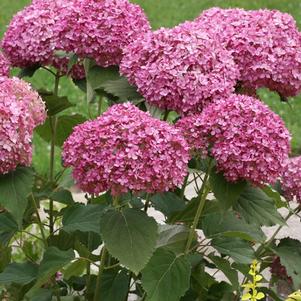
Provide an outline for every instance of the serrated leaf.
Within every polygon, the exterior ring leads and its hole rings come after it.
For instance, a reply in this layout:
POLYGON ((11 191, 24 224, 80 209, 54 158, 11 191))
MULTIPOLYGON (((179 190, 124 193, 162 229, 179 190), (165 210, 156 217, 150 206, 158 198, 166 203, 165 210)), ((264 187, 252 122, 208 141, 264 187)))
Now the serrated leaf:
POLYGON ((144 98, 137 92, 137 88, 129 84, 128 80, 123 77, 115 80, 111 80, 107 81, 102 84, 101 83, 101 88, 103 88, 105 92, 119 98, 119 99, 123 101, 132 100, 136 100, 144 98))
POLYGON ((104 272, 100 289, 100 300, 111 301, 122 301, 126 300, 126 299, 128 292, 130 278, 129 274, 126 270, 122 270, 115 269, 111 270, 108 270, 104 272))
POLYGON ((69 205, 73 205, 74 203, 73 197, 71 192, 69 190, 61 189, 52 193, 51 192, 50 198, 55 201, 62 204, 69 205))
POLYGON ((213 193, 223 209, 226 210, 230 208, 238 201, 239 197, 241 194, 245 189, 247 185, 247 183, 246 182, 242 182, 232 183, 227 181, 221 173, 216 173, 215 169, 211 174, 210 177, 210 184, 212 188, 213 193))
POLYGON ((100 225, 101 227, 101 233, 103 240, 111 255, 116 258, 125 266, 135 273, 138 273, 147 263, 154 251, 158 234, 157 231, 157 224, 155 220, 143 212, 135 209, 124 209, 126 210, 118 211, 112 210, 107 212, 102 216, 100 225))
POLYGON ((0 275, 0 284, 5 285, 7 285, 13 283, 25 285, 35 280, 38 274, 38 266, 32 263, 28 262, 24 263, 12 263, 6 267, 2 273, 0 275))
POLYGON ((142 285, 147 293, 146 301, 174 301, 179 300, 181 296, 183 296, 189 287, 190 281, 191 267, 186 255, 178 256, 168 250, 160 249, 156 250, 156 251, 147 265, 142 272, 142 285))
POLYGON ((301 242, 297 240, 289 238, 284 238, 286 239, 281 239, 279 244, 278 245, 278 246, 273 249, 276 254, 280 257, 281 263, 281 264, 285 266, 287 273, 293 280, 296 289, 300 287, 299 286, 301 282, 301 242))
POLYGON ((26 209, 28 203, 27 196, 31 193, 34 182, 34 171, 30 168, 22 167, 18 167, 16 170, 4 175, 0 175, 0 203, 5 209, 9 211, 16 221, 20 227, 21 226, 24 213, 26 209))
POLYGON ((42 90, 43 91, 39 91, 39 93, 41 96, 46 105, 47 111, 47 115, 49 116, 53 116, 69 108, 74 106, 73 104, 69 102, 68 97, 64 96, 62 97, 55 95, 51 92, 46 91, 42 90))
POLYGON ((249 265, 255 258, 254 250, 251 247, 249 243, 245 241, 238 238, 234 238, 218 237, 219 238, 214 238, 211 242, 212 247, 214 247, 217 251, 223 255, 227 255, 231 257, 235 262, 243 264, 247 264, 249 265))
POLYGON ((209 257, 211 261, 215 264, 217 269, 221 271, 226 276, 233 286, 234 289, 238 291, 240 290, 238 275, 237 271, 232 268, 228 260, 225 259, 217 256, 215 256, 212 254, 211 254, 207 257, 209 257))
MULTIPOLYGON (((85 117, 79 114, 76 114, 72 115, 63 115, 58 117, 57 120, 57 125, 56 136, 55 145, 59 147, 61 147, 66 139, 67 139, 72 132, 74 127, 79 124, 80 124, 86 121, 85 117)), ((52 137, 51 130, 50 121, 48 117, 46 121, 43 125, 37 127, 36 131, 41 138, 47 142, 50 142, 52 137)))
POLYGON ((173 214, 180 211, 184 210, 185 206, 185 202, 179 197, 174 193, 170 192, 166 192, 164 193, 158 193, 152 196, 150 200, 155 209, 158 210, 168 217, 173 214))
POLYGON ((177 254, 182 253, 185 248, 187 241, 189 233, 189 229, 187 227, 180 225, 159 225, 159 235, 156 248, 164 247, 164 248, 169 250, 177 254))
POLYGON ((213 238, 218 236, 233 237, 241 238, 247 240, 254 242, 264 242, 266 238, 265 234, 263 232, 259 226, 252 224, 247 224, 244 220, 240 219, 232 212, 226 212, 223 214, 217 213, 208 214, 202 217, 201 223, 201 227, 204 233, 207 238, 213 238))
POLYGON ((100 233, 100 226, 101 216, 106 206, 100 205, 87 205, 77 204, 64 210, 63 219, 62 221, 63 225, 63 230, 67 232, 76 232, 74 231, 91 232, 100 233))
POLYGON ((253 187, 249 186, 243 192, 240 196, 234 208, 244 219, 247 223, 252 224, 257 224, 261 226, 272 226, 276 224, 285 225, 285 221, 284 220, 277 210, 274 201, 258 188, 253 187))

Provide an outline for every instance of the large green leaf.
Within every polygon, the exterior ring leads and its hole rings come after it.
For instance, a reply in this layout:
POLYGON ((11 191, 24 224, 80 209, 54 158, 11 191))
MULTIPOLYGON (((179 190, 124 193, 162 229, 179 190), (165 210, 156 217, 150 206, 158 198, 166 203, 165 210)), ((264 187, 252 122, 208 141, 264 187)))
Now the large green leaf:
POLYGON ((127 296, 128 292, 130 277, 129 273, 125 270, 122 270, 115 269, 111 270, 108 270, 103 273, 103 276, 100 289, 100 300, 111 301, 125 301, 127 296))
POLYGON ((157 231, 157 222, 152 218, 147 216, 147 214, 141 211, 134 209, 126 209, 121 211, 112 210, 107 212, 102 216, 101 223, 101 235, 111 255, 117 258, 121 263, 132 271, 137 273, 146 265, 154 251, 158 234, 157 231))
POLYGON ((30 301, 52 301, 53 292, 51 290, 42 288, 40 289, 39 289, 34 293, 30 299, 30 301))
POLYGON ((22 223, 22 219, 28 203, 27 198, 30 193, 31 193, 34 182, 34 173, 32 169, 23 167, 19 167, 14 171, 5 175, 0 175, 0 203, 4 208, 8 210, 17 222, 20 227, 22 223))
POLYGON ((32 263, 28 262, 24 263, 12 263, 6 267, 4 271, 0 274, 0 284, 5 285, 13 283, 25 285, 35 280, 38 274, 38 266, 32 263))
POLYGON ((87 266, 87 261, 83 259, 78 259, 68 266, 64 271, 64 279, 68 280, 73 276, 79 276, 83 273, 87 266))
POLYGON ((157 248, 163 247, 177 254, 182 253, 185 248, 187 241, 189 233, 189 229, 186 227, 182 225, 168 225, 164 224, 166 225, 159 225, 159 236, 157 242, 157 248))
POLYGON ((64 210, 62 223, 63 223, 63 230, 67 232, 72 232, 76 231, 100 233, 100 224, 101 216, 104 210, 105 206, 101 205, 87 205, 77 204, 64 210))
POLYGON ((265 193, 258 188, 253 187, 249 186, 243 191, 234 207, 234 208, 244 219, 247 223, 252 224, 257 224, 261 226, 272 226, 276 224, 285 225, 285 222, 281 215, 278 212, 275 204, 273 199, 269 198, 265 193))
POLYGON ((255 258, 254 250, 251 247, 249 243, 239 238, 238 238, 217 237, 219 238, 214 238, 211 242, 211 244, 217 251, 223 255, 227 255, 231 257, 235 262, 243 264, 250 264, 255 258))
POLYGON ((155 209, 159 210, 161 212, 166 216, 169 217, 170 215, 180 211, 184 210, 185 206, 185 202, 179 197, 174 193, 170 192, 166 192, 164 193, 160 193, 156 194, 151 197, 151 202, 155 209))
POLYGON ((252 224, 247 224, 244 220, 240 219, 232 212, 225 212, 224 214, 218 213, 207 214, 202 218, 201 223, 201 228, 203 229, 204 233, 207 238, 213 238, 219 236, 232 237, 236 237, 251 241, 260 242, 265 242, 266 237, 260 227, 252 224))
POLYGON ((215 264, 217 269, 223 272, 224 275, 226 276, 233 286, 234 289, 238 291, 239 291, 239 284, 238 275, 237 271, 232 268, 228 260, 225 259, 217 256, 215 256, 212 254, 211 254, 207 257, 209 257, 211 261, 215 264))
POLYGON ((143 98, 137 91, 136 87, 130 85, 126 78, 120 78, 116 80, 111 80, 103 83, 100 87, 104 89, 104 91, 114 96, 119 98, 121 101, 132 100, 138 100, 143 98))
POLYGON ((90 85, 93 90, 102 89, 104 84, 105 83, 109 81, 119 79, 120 77, 118 67, 114 66, 106 67, 102 67, 95 65, 89 69, 87 78, 90 85))
MULTIPOLYGON (((82 123, 86 121, 85 117, 79 114, 75 114, 73 115, 63 115, 58 117, 57 120, 57 126, 55 144, 56 146, 61 147, 66 139, 67 139, 72 132, 74 127, 77 125, 82 123)), ((42 125, 38 127, 37 128, 36 130, 40 137, 47 142, 50 142, 52 136, 51 131, 51 127, 49 118, 47 118, 46 122, 42 125)))
POLYGON ((244 182, 240 182, 232 183, 227 181, 221 173, 217 173, 215 170, 211 173, 210 177, 210 181, 211 187, 216 198, 219 202, 221 206, 224 210, 226 210, 233 206, 237 201, 239 197, 246 187, 247 183, 243 181, 244 182))
POLYGON ((55 201, 59 203, 67 205, 71 205, 75 203, 74 202, 72 194, 69 190, 61 189, 60 189, 56 191, 52 193, 51 192, 50 198, 55 201))
POLYGON ((185 293, 188 290, 190 282, 191 266, 185 255, 178 256, 167 250, 161 248, 156 251, 147 265, 142 272, 142 285, 147 293, 146 301, 178 301, 185 293))
POLYGON ((280 257, 281 263, 281 264, 285 266, 288 274, 293 280, 296 289, 298 289, 300 285, 301 281, 301 242, 297 240, 289 238, 286 238, 281 240, 277 247, 274 248, 275 253, 280 257))
POLYGON ((10 213, 6 212, 2 212, 1 214, 0 212, 0 233, 10 233, 14 234, 17 230, 18 232, 18 225, 10 213))

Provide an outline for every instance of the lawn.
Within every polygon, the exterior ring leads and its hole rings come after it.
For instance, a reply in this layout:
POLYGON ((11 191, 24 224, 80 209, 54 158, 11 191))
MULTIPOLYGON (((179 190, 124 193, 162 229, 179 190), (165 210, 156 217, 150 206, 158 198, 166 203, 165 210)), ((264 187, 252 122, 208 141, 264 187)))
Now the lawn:
MULTIPOLYGON (((301 0, 252 0, 176 0, 136 0, 132 2, 139 3, 144 8, 152 24, 154 29, 158 28, 162 26, 171 27, 185 20, 192 19, 198 15, 203 10, 214 6, 227 7, 243 7, 249 9, 267 8, 272 9, 278 9, 284 12, 288 12, 294 16, 301 29, 301 0)), ((289 104, 285 103, 281 103, 278 96, 272 93, 265 91, 261 91, 262 98, 272 107, 272 109, 282 116, 294 137, 292 144, 294 153, 301 153, 301 101, 300 97, 290 100, 289 104)), ((5 31, 5 27, 13 14, 30 2, 27 0, 1 0, 0 5, 0 36, 5 31)), ((39 137, 35 137, 35 147, 34 163, 41 172, 46 172, 48 163, 45 159, 45 146, 39 137)), ((61 84, 61 94, 67 95, 75 104, 80 104, 84 96, 74 87, 70 81, 66 80, 61 84)), ((46 85, 51 87, 52 83, 48 76, 43 71, 39 71, 33 80, 33 85, 38 88, 46 85)), ((82 112, 82 107, 77 109, 82 112)), ((59 164, 59 156, 56 163, 59 164)))

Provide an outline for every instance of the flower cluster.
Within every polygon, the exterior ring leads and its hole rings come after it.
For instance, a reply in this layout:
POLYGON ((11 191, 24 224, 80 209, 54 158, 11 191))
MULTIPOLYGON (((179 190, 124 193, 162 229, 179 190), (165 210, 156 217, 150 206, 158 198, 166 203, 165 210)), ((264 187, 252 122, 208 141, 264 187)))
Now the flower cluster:
POLYGON ((179 130, 165 122, 154 118, 129 103, 113 106, 99 118, 75 127, 74 131, 64 144, 63 159, 65 166, 73 167, 73 175, 80 188, 91 194, 98 194, 109 189, 114 196, 128 191, 139 192, 144 191, 149 193, 166 191, 182 184, 187 171, 187 165, 189 158, 188 146, 185 140, 181 135, 179 130))
POLYGON ((296 96, 301 89, 301 38, 295 20, 288 14, 273 10, 265 10, 247 11, 240 9, 226 9, 215 8, 204 11, 196 21, 200 27, 209 32, 217 39, 219 39, 232 54, 240 70, 241 75, 240 80, 244 87, 254 89, 265 87, 277 92, 285 97, 296 96))
POLYGON ((202 154, 210 148, 210 154, 216 159, 218 170, 224 173, 225 177, 230 181, 236 181, 242 179, 248 180, 255 184, 270 183, 274 183, 280 175, 283 169, 284 163, 288 156, 290 148, 290 135, 283 122, 280 117, 271 111, 267 106, 257 99, 248 96, 240 95, 233 95, 228 98, 216 102, 206 107, 201 114, 197 116, 187 117, 178 123, 178 126, 182 128, 185 137, 189 137, 188 140, 193 150, 200 148, 202 154))
POLYGON ((221 96, 230 95, 234 90, 238 76, 238 71, 232 57, 230 52, 223 48, 217 40, 211 37, 204 31, 199 30, 195 23, 190 22, 186 22, 172 29, 161 29, 147 35, 143 39, 139 39, 125 48, 124 55, 120 68, 121 72, 129 79, 130 83, 135 84, 138 88, 139 92, 145 97, 148 102, 162 109, 173 110, 185 115, 202 111, 205 106, 213 100, 221 96))
POLYGON ((62 33, 60 40, 60 48, 70 52, 74 52, 79 56, 84 58, 86 57, 94 59, 98 65, 105 67, 118 64, 121 62, 123 48, 137 39, 144 34, 150 31, 150 25, 146 16, 140 6, 131 3, 127 0, 75 0, 76 4, 71 15, 61 20, 60 26, 65 29, 62 33))
POLYGON ((301 202, 301 156, 298 157, 287 159, 285 166, 284 171, 281 178, 281 186, 284 193, 284 194, 288 200, 292 200, 296 199, 300 204, 301 202))
POLYGON ((276 256, 273 261, 271 265, 271 266, 270 270, 272 275, 277 277, 278 278, 285 280, 287 280, 291 285, 292 283, 292 278, 288 276, 286 268, 281 264, 281 262, 280 257, 276 256))
POLYGON ((9 62, 4 55, 0 52, 0 77, 5 76, 9 76, 10 68, 10 64, 9 62))
POLYGON ((0 146, 0 174, 3 174, 15 169, 19 165, 24 165, 26 166, 31 164, 32 150, 31 141, 34 128, 45 121, 46 117, 45 105, 37 93, 32 90, 29 84, 17 78, 0 77, 0 109, 1 113, 0 124, 0 133, 1 137, 0 146))

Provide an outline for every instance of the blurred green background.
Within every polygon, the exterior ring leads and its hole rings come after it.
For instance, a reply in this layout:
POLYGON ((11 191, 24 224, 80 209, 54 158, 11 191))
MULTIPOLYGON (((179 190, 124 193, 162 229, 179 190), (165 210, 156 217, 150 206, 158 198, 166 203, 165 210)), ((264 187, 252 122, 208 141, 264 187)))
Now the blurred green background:
MULTIPOLYGON (((143 7, 151 22, 154 29, 158 28, 162 26, 171 27, 183 21, 192 19, 199 15, 202 10, 215 6, 224 7, 240 7, 248 9, 254 9, 263 8, 276 9, 289 13, 294 16, 300 29, 301 27, 301 0, 133 0, 132 2, 138 3, 143 7)), ((267 104, 283 118, 287 126, 293 135, 292 145, 294 154, 301 154, 301 96, 290 100, 289 104, 280 102, 278 95, 263 90, 259 93, 267 104)), ((0 35, 1 37, 12 16, 30 2, 29 0, 0 0, 0 35)), ((76 103, 77 107, 76 111, 85 114, 84 107, 80 105, 83 102, 84 96, 68 79, 64 79, 61 83, 60 88, 60 94, 68 96, 72 102, 76 103)), ((46 173, 48 168, 47 149, 47 145, 36 135, 35 140, 34 165, 41 173, 46 173)), ((38 71, 32 82, 35 88, 48 87, 50 90, 53 85, 53 79, 46 74, 45 71, 38 71)), ((56 162, 57 166, 60 164, 60 158, 58 153, 56 162)))

